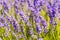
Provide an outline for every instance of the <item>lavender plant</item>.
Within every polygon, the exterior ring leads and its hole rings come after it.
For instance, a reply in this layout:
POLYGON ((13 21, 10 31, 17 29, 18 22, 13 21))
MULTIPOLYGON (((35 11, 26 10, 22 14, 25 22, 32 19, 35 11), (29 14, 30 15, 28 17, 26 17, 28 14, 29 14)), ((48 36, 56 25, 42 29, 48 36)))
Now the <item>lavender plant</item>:
POLYGON ((60 3, 59 5, 60 1, 58 0, 0 0, 0 36, 1 40, 60 40, 60 3))

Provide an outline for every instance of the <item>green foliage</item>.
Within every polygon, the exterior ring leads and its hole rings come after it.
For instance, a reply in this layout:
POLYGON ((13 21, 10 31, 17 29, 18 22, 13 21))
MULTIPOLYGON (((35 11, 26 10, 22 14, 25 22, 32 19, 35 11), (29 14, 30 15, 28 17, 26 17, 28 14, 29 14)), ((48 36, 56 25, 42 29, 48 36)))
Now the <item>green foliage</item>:
POLYGON ((26 25, 26 35, 27 39, 29 39, 31 35, 30 36, 30 31, 29 26, 26 25))
POLYGON ((56 26, 56 32, 57 30, 56 39, 59 40, 60 40, 60 20, 59 20, 56 26))
POLYGON ((24 40, 24 38, 20 38, 19 40, 24 40))
POLYGON ((54 29, 50 29, 48 33, 45 35, 44 40, 56 40, 56 31, 54 29))
POLYGON ((10 24, 10 28, 13 32, 14 30, 14 26, 13 28, 12 24, 10 24))
POLYGON ((8 36, 4 36, 3 39, 4 40, 10 40, 8 36))
POLYGON ((0 27, 0 37, 5 33, 5 29, 2 27, 0 27))
POLYGON ((15 18, 17 21, 17 15, 18 14, 14 13, 15 18))
POLYGON ((10 40, 16 40, 15 34, 14 36, 11 32, 7 33, 10 34, 8 36, 10 40))

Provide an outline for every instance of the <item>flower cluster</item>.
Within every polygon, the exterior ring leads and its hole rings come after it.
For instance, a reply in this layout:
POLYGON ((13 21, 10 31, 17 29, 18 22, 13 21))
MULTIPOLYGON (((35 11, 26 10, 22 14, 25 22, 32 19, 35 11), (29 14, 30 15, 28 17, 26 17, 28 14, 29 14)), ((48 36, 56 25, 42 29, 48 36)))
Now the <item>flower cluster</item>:
POLYGON ((0 32, 1 30, 0 35, 0 40, 60 40, 60 30, 59 32, 60 28, 60 1, 58 0, 0 0, 0 32))

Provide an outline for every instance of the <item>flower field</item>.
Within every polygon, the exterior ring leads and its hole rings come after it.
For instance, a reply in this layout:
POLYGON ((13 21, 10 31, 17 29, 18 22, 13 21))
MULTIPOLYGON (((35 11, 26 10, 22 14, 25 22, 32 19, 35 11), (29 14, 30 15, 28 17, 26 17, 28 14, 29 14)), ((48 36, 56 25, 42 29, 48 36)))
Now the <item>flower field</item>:
POLYGON ((60 40, 60 0, 0 0, 0 40, 60 40))

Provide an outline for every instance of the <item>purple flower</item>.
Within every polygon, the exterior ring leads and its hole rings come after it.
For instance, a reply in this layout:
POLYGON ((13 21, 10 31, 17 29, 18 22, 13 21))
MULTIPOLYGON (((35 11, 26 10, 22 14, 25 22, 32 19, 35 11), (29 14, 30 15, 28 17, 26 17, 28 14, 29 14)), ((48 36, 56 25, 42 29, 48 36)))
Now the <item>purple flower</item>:
POLYGON ((17 4, 19 2, 16 0, 15 1, 14 3, 17 4))
POLYGON ((40 23, 40 20, 36 19, 35 20, 36 23, 40 23))
POLYGON ((0 23, 0 27, 4 26, 4 24, 0 23))
POLYGON ((33 12, 35 11, 34 7, 29 7, 27 8, 33 12))
POLYGON ((41 33, 42 28, 38 25, 36 25, 36 29, 38 33, 41 33))
POLYGON ((57 13, 53 10, 49 11, 49 16, 50 18, 55 17, 55 13, 57 13))
POLYGON ((11 17, 6 17, 8 20, 13 26, 15 30, 18 28, 16 20, 11 17), (11 19, 12 19, 12 20, 11 21, 11 19))
POLYGON ((36 4, 37 0, 34 0, 34 7, 36 4))
POLYGON ((23 14, 22 13, 19 14, 22 18, 23 14))
POLYGON ((15 30, 17 29, 17 25, 13 19, 12 23, 15 30))
POLYGON ((45 29, 47 27, 47 23, 43 20, 41 20, 42 23, 42 27, 43 25, 45 29))
POLYGON ((0 25, 2 26, 6 26, 6 22, 7 23, 5 19, 3 18, 5 17, 1 17, 0 20, 0 25))
POLYGON ((15 10, 17 14, 19 13, 18 6, 15 5, 15 10))
POLYGON ((0 4, 4 3, 3 2, 3 0, 0 0, 0 4))
POLYGON ((6 3, 4 2, 3 1, 4 11, 8 11, 8 7, 6 3))
POLYGON ((5 7, 7 6, 7 5, 4 1, 2 5, 5 7))
POLYGON ((4 18, 0 18, 0 22, 3 23, 5 22, 4 18))
POLYGON ((29 7, 34 7, 34 3, 33 5, 32 0, 27 0, 28 6, 29 7))
POLYGON ((23 21, 27 23, 29 19, 29 17, 25 15, 23 10, 21 10, 19 15, 20 15, 23 20, 23 21))
POLYGON ((27 0, 21 0, 21 2, 25 2, 27 0))
POLYGON ((47 33, 49 31, 46 29, 44 29, 44 33, 47 33))
POLYGON ((43 40, 43 38, 39 38, 38 40, 43 40))
POLYGON ((60 5, 58 5, 58 11, 60 14, 60 5))

